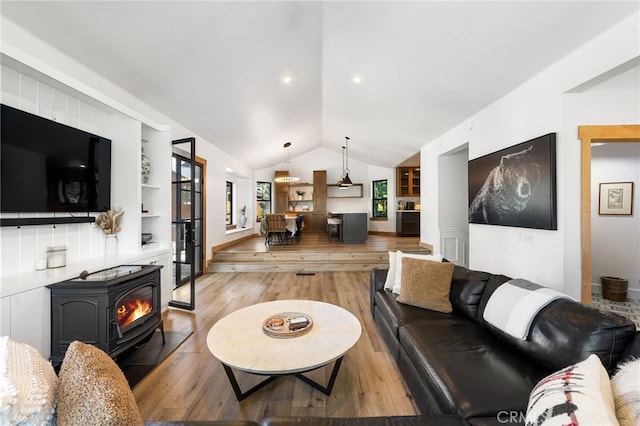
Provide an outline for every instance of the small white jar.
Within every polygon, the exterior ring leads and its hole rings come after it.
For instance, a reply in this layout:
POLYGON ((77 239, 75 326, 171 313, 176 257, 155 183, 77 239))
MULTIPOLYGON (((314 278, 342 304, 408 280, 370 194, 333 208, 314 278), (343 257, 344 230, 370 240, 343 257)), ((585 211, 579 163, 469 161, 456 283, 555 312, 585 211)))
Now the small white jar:
POLYGON ((65 245, 61 246, 51 246, 47 247, 46 251, 47 257, 47 268, 58 268, 66 266, 66 253, 67 249, 65 245))

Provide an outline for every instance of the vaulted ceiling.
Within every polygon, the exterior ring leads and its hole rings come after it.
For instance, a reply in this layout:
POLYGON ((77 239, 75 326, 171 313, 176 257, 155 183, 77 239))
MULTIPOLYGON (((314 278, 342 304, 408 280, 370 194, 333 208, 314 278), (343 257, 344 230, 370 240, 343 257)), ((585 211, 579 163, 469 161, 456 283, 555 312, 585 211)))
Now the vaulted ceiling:
POLYGON ((145 1, 23 2, 1 1, 2 15, 91 69, 252 168, 265 168, 282 162, 282 143, 291 140, 290 156, 296 156, 322 145, 339 152, 346 136, 350 136, 350 156, 366 163, 393 167, 414 154, 429 141, 502 96, 565 55, 638 9, 638 2, 476 1, 372 1, 368 2, 262 1, 145 1))

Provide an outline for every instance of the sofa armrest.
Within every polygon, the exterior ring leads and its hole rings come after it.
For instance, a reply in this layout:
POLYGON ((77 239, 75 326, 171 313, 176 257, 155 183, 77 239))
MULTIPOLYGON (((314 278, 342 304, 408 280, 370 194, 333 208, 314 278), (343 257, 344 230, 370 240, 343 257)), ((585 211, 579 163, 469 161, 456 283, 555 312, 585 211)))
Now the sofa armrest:
POLYGON ((373 315, 375 300, 375 295, 377 291, 383 290, 387 275, 388 271, 388 267, 379 267, 371 269, 370 280, 370 306, 371 312, 373 315))

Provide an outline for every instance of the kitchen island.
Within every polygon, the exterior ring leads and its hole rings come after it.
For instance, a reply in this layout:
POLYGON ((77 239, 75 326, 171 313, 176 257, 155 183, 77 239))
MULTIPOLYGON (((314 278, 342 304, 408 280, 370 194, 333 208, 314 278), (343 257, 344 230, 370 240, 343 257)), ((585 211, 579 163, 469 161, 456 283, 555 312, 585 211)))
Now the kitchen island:
POLYGON ((342 222, 340 232, 340 239, 343 243, 352 244, 364 244, 367 238, 368 232, 368 214, 361 212, 332 212, 328 215, 342 219, 342 222))

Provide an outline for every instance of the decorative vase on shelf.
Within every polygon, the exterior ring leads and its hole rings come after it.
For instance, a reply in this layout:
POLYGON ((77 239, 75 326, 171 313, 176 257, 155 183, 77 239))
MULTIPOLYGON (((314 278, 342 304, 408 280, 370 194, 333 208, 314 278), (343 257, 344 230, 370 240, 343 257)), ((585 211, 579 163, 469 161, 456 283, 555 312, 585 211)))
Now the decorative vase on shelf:
POLYGON ((150 168, 150 163, 149 159, 144 152, 144 148, 142 148, 141 155, 141 180, 143 184, 147 184, 149 180, 150 168))
POLYGON ((117 234, 105 234, 105 256, 117 256, 118 254, 118 243, 117 234))

